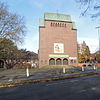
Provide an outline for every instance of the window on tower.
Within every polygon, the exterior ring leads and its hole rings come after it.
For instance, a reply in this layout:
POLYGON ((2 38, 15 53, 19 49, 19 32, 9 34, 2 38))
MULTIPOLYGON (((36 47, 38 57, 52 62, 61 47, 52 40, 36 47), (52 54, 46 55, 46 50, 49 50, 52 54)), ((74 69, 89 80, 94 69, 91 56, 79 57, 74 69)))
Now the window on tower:
POLYGON ((55 23, 51 22, 50 26, 51 24, 51 27, 66 27, 66 24, 62 23, 55 23))

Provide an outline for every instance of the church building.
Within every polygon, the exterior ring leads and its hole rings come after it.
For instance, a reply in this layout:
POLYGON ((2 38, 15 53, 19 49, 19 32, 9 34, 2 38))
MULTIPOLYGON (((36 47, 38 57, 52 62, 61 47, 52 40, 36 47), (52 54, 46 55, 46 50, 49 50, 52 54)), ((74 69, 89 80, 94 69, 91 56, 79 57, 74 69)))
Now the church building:
POLYGON ((71 17, 70 15, 55 13, 45 13, 43 18, 39 20, 39 67, 50 65, 52 66, 57 65, 57 66, 60 65, 74 65, 76 66, 78 61, 77 56, 77 30, 74 22, 71 21, 71 17))

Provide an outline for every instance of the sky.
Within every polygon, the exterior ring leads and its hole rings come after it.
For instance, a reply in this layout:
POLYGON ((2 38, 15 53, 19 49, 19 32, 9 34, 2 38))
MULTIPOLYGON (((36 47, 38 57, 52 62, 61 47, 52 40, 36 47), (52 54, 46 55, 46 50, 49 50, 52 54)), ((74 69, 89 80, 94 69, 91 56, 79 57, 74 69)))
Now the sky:
POLYGON ((98 50, 99 45, 98 36, 98 30, 95 28, 100 25, 100 22, 99 24, 98 20, 94 20, 90 18, 88 17, 90 16, 86 16, 84 17, 80 16, 80 15, 82 11, 79 4, 74 1, 76 0, 0 0, 2 2, 6 3, 8 6, 10 12, 20 14, 18 15, 24 16, 27 29, 27 33, 25 37, 24 42, 22 45, 18 45, 19 48, 22 48, 27 50, 32 51, 37 53, 38 52, 39 40, 39 18, 43 18, 45 12, 56 13, 67 14, 71 15, 71 20, 75 22, 76 23, 77 31, 77 39, 78 43, 82 43, 84 40, 89 47, 92 54, 94 52, 97 50, 98 50))

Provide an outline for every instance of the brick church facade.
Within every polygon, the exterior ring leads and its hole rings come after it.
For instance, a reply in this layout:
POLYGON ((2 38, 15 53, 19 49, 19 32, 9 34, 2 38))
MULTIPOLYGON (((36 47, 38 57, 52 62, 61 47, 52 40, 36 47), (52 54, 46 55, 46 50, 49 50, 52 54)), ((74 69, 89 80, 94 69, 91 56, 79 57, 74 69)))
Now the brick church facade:
POLYGON ((75 26, 75 23, 71 21, 71 19, 70 15, 61 14, 55 13, 45 13, 43 19, 40 19, 39 26, 39 67, 45 66, 48 65, 77 65, 77 30, 75 26))

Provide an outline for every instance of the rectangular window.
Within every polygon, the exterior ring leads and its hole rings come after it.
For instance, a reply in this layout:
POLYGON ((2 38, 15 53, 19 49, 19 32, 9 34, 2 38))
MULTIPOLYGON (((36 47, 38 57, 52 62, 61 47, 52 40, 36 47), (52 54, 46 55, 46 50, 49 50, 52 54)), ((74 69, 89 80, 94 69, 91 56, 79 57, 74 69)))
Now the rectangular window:
POLYGON ((74 63, 76 63, 76 60, 74 60, 74 63))
POLYGON ((73 63, 73 60, 70 60, 70 63, 73 63))

